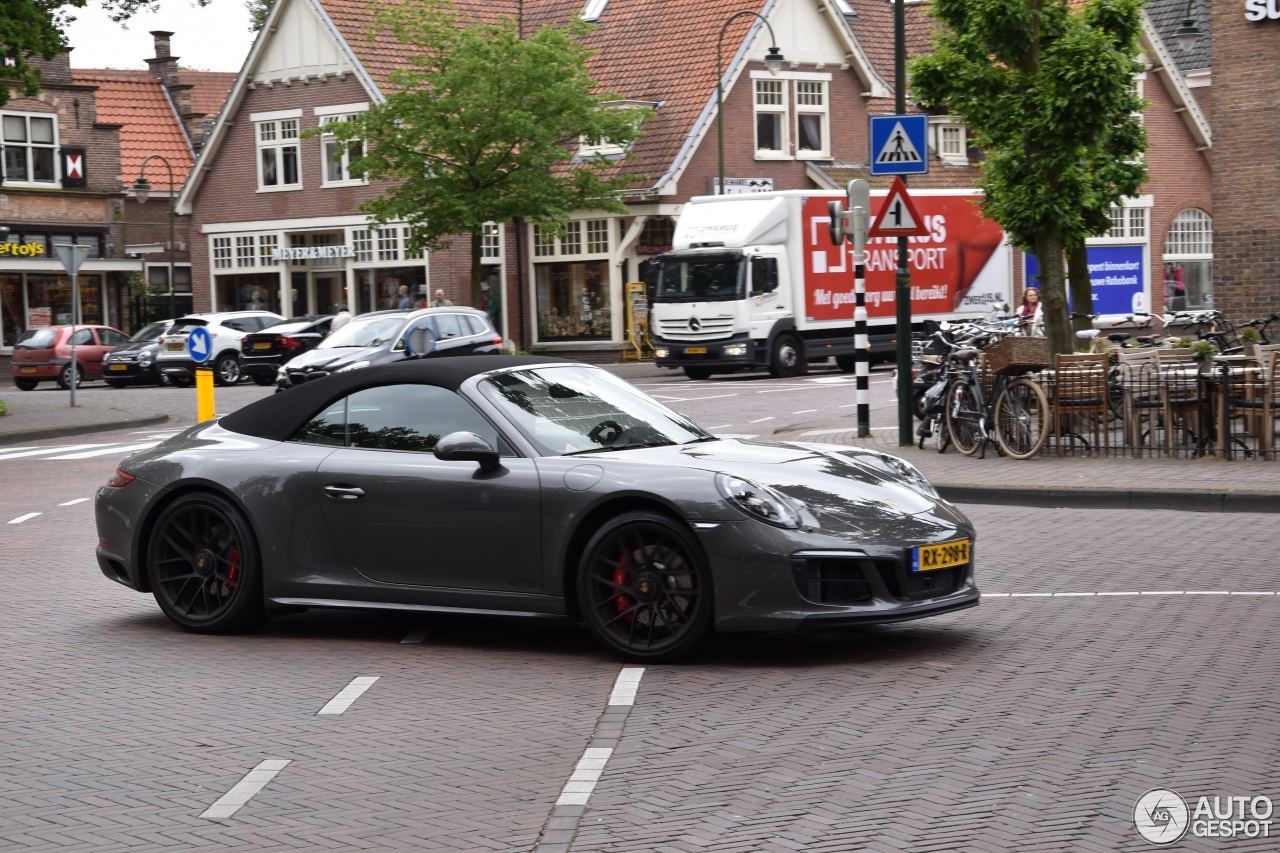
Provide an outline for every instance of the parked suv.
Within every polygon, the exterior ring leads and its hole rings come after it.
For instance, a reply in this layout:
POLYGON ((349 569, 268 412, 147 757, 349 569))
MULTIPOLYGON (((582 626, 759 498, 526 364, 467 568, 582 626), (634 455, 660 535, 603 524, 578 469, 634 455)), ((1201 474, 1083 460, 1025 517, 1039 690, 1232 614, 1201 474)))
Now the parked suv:
POLYGON ((73 371, 71 363, 72 326, 54 326, 32 329, 22 334, 13 347, 11 370, 16 387, 25 391, 34 390, 40 381, 56 381, 60 388, 69 389, 74 378, 78 388, 80 381, 101 379, 103 356, 116 346, 128 343, 128 337, 123 332, 108 326, 81 325, 74 327, 74 340, 79 371, 73 371))
POLYGON ((243 370, 255 384, 262 386, 276 385, 279 367, 293 358, 314 348, 329 334, 334 315, 316 316, 295 317, 270 327, 263 331, 248 335, 241 341, 241 358, 243 370))
POLYGON ((493 329, 486 313, 477 309, 458 307, 440 307, 415 310, 386 310, 359 315, 320 342, 314 349, 293 358, 279 369, 278 391, 341 371, 394 362, 410 357, 406 340, 409 330, 423 326, 430 327, 437 341, 431 357, 439 357, 478 354, 501 354, 503 340, 493 329))
POLYGON ((187 352, 187 339, 192 328, 203 327, 210 333, 213 349, 205 364, 213 368, 215 382, 220 385, 235 385, 241 378, 240 344, 244 336, 283 321, 280 315, 263 311, 238 311, 188 315, 178 320, 172 330, 164 336, 156 360, 157 368, 177 387, 187 387, 193 383, 196 365, 187 352))

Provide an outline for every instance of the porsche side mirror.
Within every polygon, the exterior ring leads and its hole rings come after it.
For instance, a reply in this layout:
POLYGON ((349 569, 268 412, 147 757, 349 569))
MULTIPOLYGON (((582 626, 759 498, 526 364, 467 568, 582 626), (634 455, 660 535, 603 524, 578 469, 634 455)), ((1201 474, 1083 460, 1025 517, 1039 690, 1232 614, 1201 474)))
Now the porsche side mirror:
POLYGON ((492 471, 500 467, 500 454, 486 440, 474 433, 463 431, 458 431, 447 435, 438 440, 434 450, 436 458, 446 461, 473 461, 478 463, 481 469, 486 472, 492 471))

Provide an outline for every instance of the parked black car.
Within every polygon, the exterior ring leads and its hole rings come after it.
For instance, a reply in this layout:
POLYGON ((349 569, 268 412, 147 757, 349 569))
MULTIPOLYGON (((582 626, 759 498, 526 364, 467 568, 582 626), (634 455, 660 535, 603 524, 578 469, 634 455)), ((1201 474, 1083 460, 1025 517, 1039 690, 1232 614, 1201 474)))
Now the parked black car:
POLYGON ((466 307, 440 307, 412 310, 386 310, 359 315, 323 340, 314 349, 290 359, 279 371, 277 382, 279 391, 336 373, 376 365, 392 363, 412 357, 407 340, 409 331, 426 325, 436 338, 430 357, 502 353, 503 340, 491 326, 486 312, 466 307))
POLYGON ((311 315, 291 319, 246 336, 241 342, 241 368, 258 386, 268 386, 276 383, 280 367, 293 358, 314 348, 329 335, 334 315, 311 315))
POLYGON ((156 357, 162 337, 173 327, 174 319, 151 322, 130 337, 129 343, 115 347, 103 359, 103 377, 108 385, 119 388, 139 384, 154 384, 164 386, 170 385, 168 377, 160 373, 156 365, 156 357))

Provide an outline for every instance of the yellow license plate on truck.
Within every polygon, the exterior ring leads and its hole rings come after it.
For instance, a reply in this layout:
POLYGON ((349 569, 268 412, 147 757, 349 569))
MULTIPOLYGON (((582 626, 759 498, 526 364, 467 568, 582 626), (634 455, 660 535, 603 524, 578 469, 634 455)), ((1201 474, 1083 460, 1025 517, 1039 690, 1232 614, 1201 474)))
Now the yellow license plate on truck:
POLYGON ((693 355, 694 354, 701 355, 707 353, 707 347, 685 347, 685 354, 693 355))
POLYGON ((912 572, 919 572, 943 569, 965 564, 969 562, 971 546, 970 540, 965 539, 951 542, 915 547, 912 552, 912 572))

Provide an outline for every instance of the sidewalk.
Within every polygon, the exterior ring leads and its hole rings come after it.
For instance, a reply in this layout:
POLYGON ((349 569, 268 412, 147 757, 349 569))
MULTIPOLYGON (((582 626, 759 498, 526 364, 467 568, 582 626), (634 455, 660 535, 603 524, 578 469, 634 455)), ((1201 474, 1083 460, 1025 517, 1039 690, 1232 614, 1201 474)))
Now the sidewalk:
POLYGON ((168 414, 141 414, 107 406, 68 406, 64 397, 55 405, 14 405, 13 394, 4 397, 9 406, 9 414, 0 418, 0 446, 135 427, 142 427, 169 422, 170 418, 168 414))

